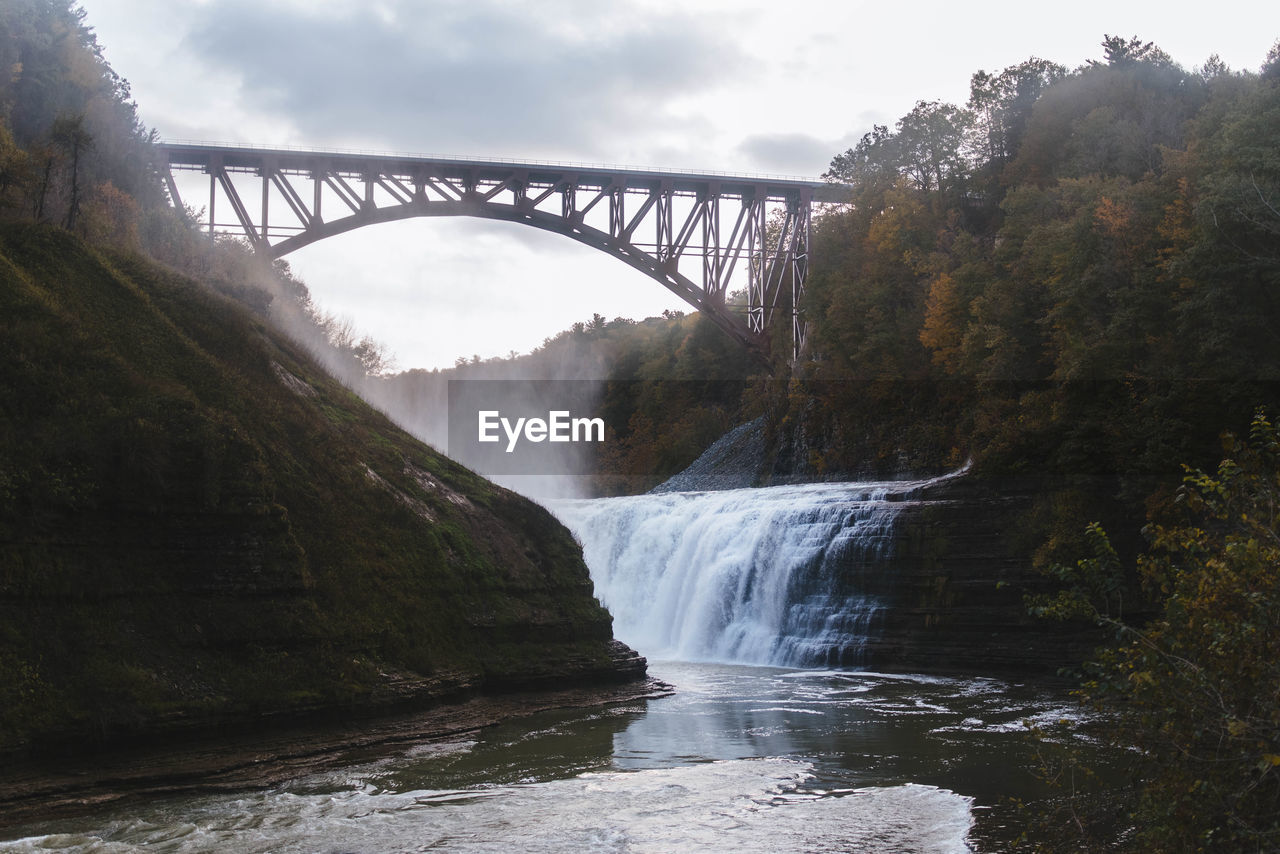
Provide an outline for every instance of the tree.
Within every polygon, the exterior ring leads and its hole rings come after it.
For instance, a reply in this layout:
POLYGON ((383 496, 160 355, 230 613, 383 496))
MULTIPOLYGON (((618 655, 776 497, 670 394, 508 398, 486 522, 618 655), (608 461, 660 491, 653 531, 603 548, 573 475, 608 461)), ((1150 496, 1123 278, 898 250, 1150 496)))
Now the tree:
POLYGON ((90 242, 122 249, 136 250, 140 248, 139 228, 139 205, 135 199, 108 181, 95 186, 88 199, 82 221, 82 229, 90 242))
POLYGON ((1276 80, 1280 79, 1280 39, 1270 49, 1260 72, 1261 77, 1265 80, 1276 80))
POLYGON ((1110 62, 1096 62, 1046 88, 1035 105, 1016 154, 1005 177, 1014 182, 1033 181, 1043 186, 1061 178, 1099 174, 1103 176, 1122 175, 1134 181, 1161 169, 1164 150, 1182 148, 1187 124, 1203 104, 1208 89, 1202 76, 1185 72, 1155 46, 1108 38, 1110 62))
MULTIPOLYGON (((1280 374, 1280 355, 1272 344, 1280 329, 1280 160, 1274 141, 1280 133, 1280 86, 1254 79, 1223 86, 1190 126, 1186 154, 1175 163, 1179 180, 1184 181, 1190 229, 1182 251, 1164 262, 1170 276, 1180 278, 1177 332, 1187 352, 1185 357, 1196 375, 1238 382, 1242 378, 1270 381, 1280 374)), ((1246 412, 1260 399, 1254 390, 1241 403, 1246 412)))
POLYGON ((30 190, 30 184, 32 180, 30 155, 16 144, 9 130, 4 124, 0 122, 0 210, 21 208, 24 204, 25 196, 30 190))
POLYGON ((1203 182, 1207 191, 1201 206, 1201 214, 1213 233, 1227 237, 1243 257, 1267 263, 1273 274, 1280 268, 1280 154, 1275 144, 1280 128, 1280 87, 1262 86, 1237 102, 1203 141, 1203 157, 1206 174, 1203 182))
POLYGON ((1117 640, 1093 665, 1083 692, 1113 721, 1106 735, 1116 746, 1129 749, 1140 794, 1131 814, 1139 851, 1274 851, 1280 839, 1280 434, 1261 411, 1253 419, 1249 442, 1226 437, 1227 456, 1212 473, 1188 468, 1177 500, 1184 518, 1168 525, 1148 525, 1149 552, 1137 562, 1146 591, 1160 602, 1159 615, 1143 627, 1127 627, 1101 608, 1099 591, 1115 596, 1116 558, 1100 528, 1091 528, 1096 556, 1079 562, 1072 589, 1050 604, 1065 613, 1089 613, 1118 631, 1117 640))
MULTIPOLYGON (((313 306, 308 306, 306 312, 310 320, 323 335, 329 352, 337 355, 348 371, 354 367, 357 376, 376 377, 386 375, 394 368, 394 358, 382 343, 368 335, 361 336, 357 331, 353 320, 349 317, 340 317, 318 310, 313 306)), ((454 363, 459 366, 468 362, 464 356, 454 363)), ((471 361, 472 365, 480 363, 480 357, 476 354, 471 361)))
POLYGON ((967 171, 967 164, 962 154, 966 133, 972 121, 972 114, 953 105, 935 101, 920 101, 896 124, 901 170, 919 190, 943 192, 955 189, 967 171))
POLYGON ((1067 75, 1065 66, 1033 57, 1024 62, 1007 68, 995 75, 980 70, 971 77, 968 109, 974 117, 973 136, 970 146, 976 159, 991 165, 1002 165, 1018 150, 1034 105, 1046 88, 1067 75))
POLYGON ((891 188, 898 178, 900 161, 896 136, 885 125, 875 125, 871 131, 863 135, 856 146, 834 157, 827 172, 822 175, 825 179, 850 185, 852 192, 851 202, 860 207, 873 210, 879 208, 884 192, 891 188))
POLYGON ((1231 75, 1231 70, 1221 58, 1219 54, 1214 53, 1207 59, 1202 67, 1198 70, 1201 77, 1207 80, 1209 80, 1219 77, 1225 77, 1231 75))
POLYGON ((85 118, 83 114, 60 116, 53 124, 50 134, 51 140, 66 151, 70 159, 70 184, 68 208, 64 225, 69 230, 73 229, 80 210, 80 196, 79 187, 81 154, 94 146, 94 137, 85 126, 85 118))
POLYGON ((899 177, 906 177, 920 192, 937 191, 953 188, 964 174, 967 166, 962 153, 965 134, 972 120, 968 112, 948 103, 922 101, 897 122, 893 133, 884 125, 875 125, 854 148, 836 156, 823 177, 853 185, 856 203, 881 195, 894 186, 899 177))
POLYGON ((1104 51, 1105 63, 1100 63, 1091 59, 1090 65, 1099 65, 1104 64, 1116 68, 1130 67, 1142 63, 1147 63, 1158 66, 1172 66, 1173 62, 1169 55, 1151 42, 1144 42, 1135 35, 1126 40, 1122 37, 1106 34, 1102 43, 1104 51))
POLYGON ((155 166, 154 137, 139 121, 127 82, 108 65, 92 29, 84 23, 85 13, 73 0, 10 0, 0 5, 0 118, 11 132, 15 143, 28 152, 36 165, 26 185, 27 205, 43 219, 55 200, 65 205, 68 194, 60 183, 63 162, 50 152, 77 160, 91 140, 96 156, 76 164, 74 204, 59 209, 56 220, 76 226, 89 188, 108 182, 137 200, 144 215, 165 205, 164 193, 155 166))

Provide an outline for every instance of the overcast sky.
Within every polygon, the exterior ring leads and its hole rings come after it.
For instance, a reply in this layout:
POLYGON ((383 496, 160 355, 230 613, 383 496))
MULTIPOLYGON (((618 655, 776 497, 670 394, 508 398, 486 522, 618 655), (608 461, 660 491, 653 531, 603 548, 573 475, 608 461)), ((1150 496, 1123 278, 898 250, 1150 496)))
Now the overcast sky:
MULTIPOLYGON (((891 125, 920 99, 965 102, 972 72, 1000 70, 1035 55, 1073 67, 1100 55, 1103 34, 1140 35, 1190 69, 1217 52, 1231 68, 1257 70, 1280 33, 1276 4, 1239 0, 1202 4, 1194 18, 1169 3, 1084 0, 1065 4, 832 2, 811 0, 260 0, 81 0, 110 63, 131 85, 143 121, 168 139, 522 158, 815 176, 876 123, 891 125)), ((419 219, 361 229, 287 256, 322 306, 388 345, 400 368, 449 366, 457 356, 520 353, 592 313, 639 318, 686 306, 656 283, 611 258, 555 235, 512 224, 464 219, 419 219)))

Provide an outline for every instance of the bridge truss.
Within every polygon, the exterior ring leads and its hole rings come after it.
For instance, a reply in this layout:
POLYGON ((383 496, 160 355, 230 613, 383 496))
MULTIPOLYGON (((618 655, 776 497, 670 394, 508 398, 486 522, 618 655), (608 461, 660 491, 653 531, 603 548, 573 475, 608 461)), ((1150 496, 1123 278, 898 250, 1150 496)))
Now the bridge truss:
POLYGON ((766 363, 778 323, 789 323, 793 361, 804 344, 804 325, 798 309, 809 267, 812 201, 825 185, 821 182, 513 161, 493 161, 172 143, 161 145, 166 183, 173 204, 183 206, 175 171, 208 174, 208 199, 201 222, 211 232, 241 235, 262 254, 275 259, 314 242, 367 225, 421 216, 470 216, 514 222, 561 234, 611 255, 663 284, 766 363), (729 293, 744 290, 746 303, 729 293))

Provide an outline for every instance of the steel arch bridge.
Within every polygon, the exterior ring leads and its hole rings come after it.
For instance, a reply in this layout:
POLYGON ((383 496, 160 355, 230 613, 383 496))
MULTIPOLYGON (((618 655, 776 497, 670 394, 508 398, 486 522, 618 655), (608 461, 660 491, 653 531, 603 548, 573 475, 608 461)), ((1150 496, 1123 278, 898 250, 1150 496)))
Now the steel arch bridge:
POLYGON ((798 309, 809 269, 812 202, 828 185, 816 181, 535 162, 265 148, 198 143, 162 143, 163 174, 173 205, 183 207, 175 171, 208 174, 208 203, 201 222, 210 232, 243 235, 258 252, 275 259, 319 240, 368 225, 422 216, 469 216, 513 222, 560 234, 608 254, 653 278, 694 307, 767 365, 776 325, 789 322, 793 362, 802 350, 805 328, 798 309), (734 285, 747 293, 745 307, 725 301, 734 285))

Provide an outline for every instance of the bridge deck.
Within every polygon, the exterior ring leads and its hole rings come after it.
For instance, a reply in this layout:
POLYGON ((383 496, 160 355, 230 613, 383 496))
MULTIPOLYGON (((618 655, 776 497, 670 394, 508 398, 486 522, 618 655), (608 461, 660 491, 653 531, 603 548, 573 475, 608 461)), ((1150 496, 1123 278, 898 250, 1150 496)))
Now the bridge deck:
POLYGON ((627 189, 651 191, 668 181, 677 194, 694 195, 715 184, 722 198, 752 195, 763 189, 768 200, 794 199, 807 190, 820 201, 839 201, 826 197, 833 186, 830 182, 791 176, 722 172, 702 172, 582 163, 348 151, 338 150, 306 150, 225 144, 167 142, 160 145, 171 168, 206 170, 219 158, 223 167, 234 171, 257 172, 268 159, 278 169, 293 174, 310 174, 319 167, 357 178, 371 169, 408 178, 426 166, 435 171, 453 169, 460 180, 466 174, 481 182, 504 180, 514 169, 526 172, 529 186, 550 186, 571 174, 580 188, 601 188, 621 183, 627 189))

